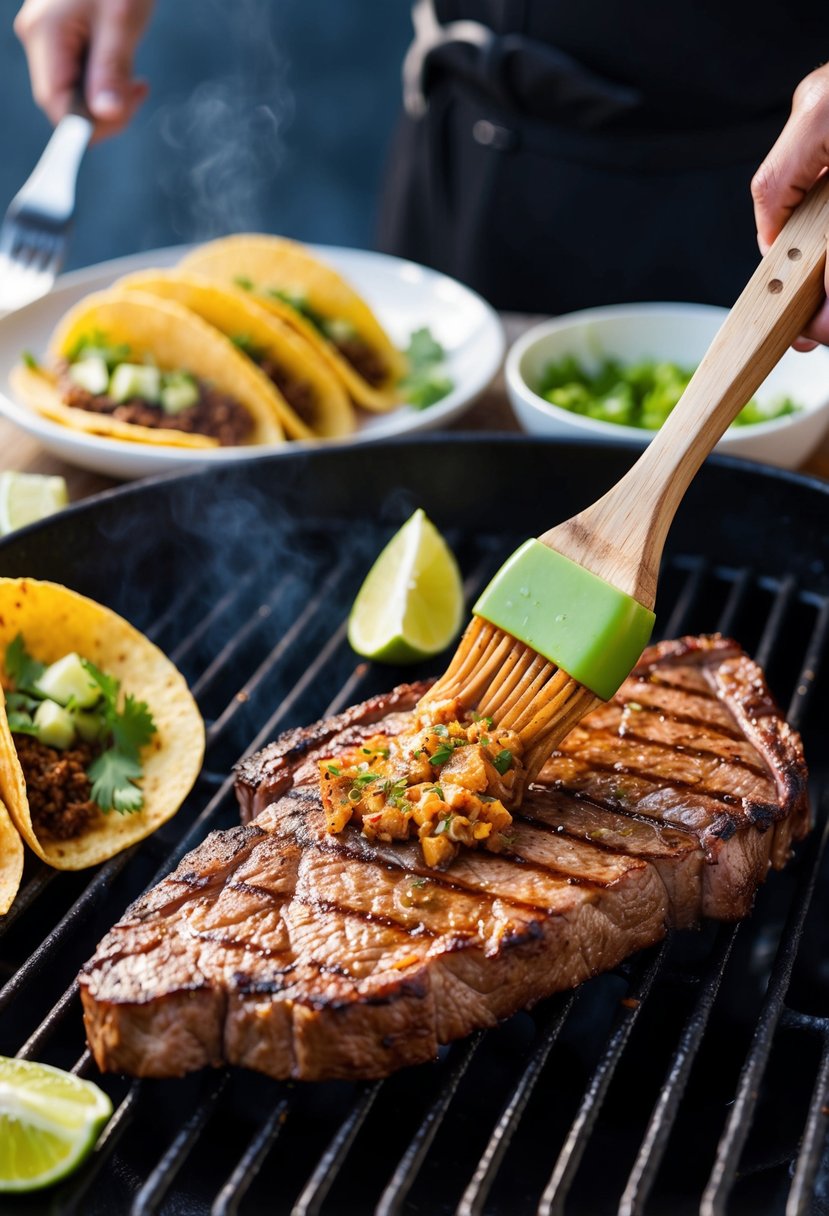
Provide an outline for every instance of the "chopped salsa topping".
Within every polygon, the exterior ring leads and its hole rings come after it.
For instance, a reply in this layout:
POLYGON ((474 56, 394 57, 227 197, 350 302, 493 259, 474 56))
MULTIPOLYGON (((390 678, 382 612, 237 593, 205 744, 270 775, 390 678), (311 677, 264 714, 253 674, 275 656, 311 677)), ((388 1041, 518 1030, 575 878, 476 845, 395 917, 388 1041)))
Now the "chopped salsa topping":
POLYGON ((108 343, 105 334, 94 332, 78 340, 58 368, 59 387, 65 404, 71 407, 109 415, 118 420, 137 425, 203 434, 215 439, 223 446, 237 445, 246 441, 253 431, 253 419, 243 405, 234 398, 183 369, 162 370, 146 358, 137 359, 128 345, 108 343))
POLYGON ((145 797, 136 782, 144 775, 139 753, 158 731, 147 704, 128 694, 121 703, 119 681, 73 651, 48 666, 30 656, 21 633, 6 646, 3 678, 8 722, 27 785, 27 795, 35 828, 62 840, 82 832, 96 811, 130 813, 142 809, 145 797))
POLYGON ((395 737, 377 735, 335 757, 320 762, 321 793, 328 832, 340 833, 350 821, 360 825, 364 837, 385 842, 418 838, 427 866, 439 868, 449 865, 463 846, 500 852, 508 845, 512 816, 507 808, 518 795, 523 777, 520 740, 514 732, 498 728, 491 719, 464 712, 458 700, 448 700, 414 715, 411 729, 395 737))

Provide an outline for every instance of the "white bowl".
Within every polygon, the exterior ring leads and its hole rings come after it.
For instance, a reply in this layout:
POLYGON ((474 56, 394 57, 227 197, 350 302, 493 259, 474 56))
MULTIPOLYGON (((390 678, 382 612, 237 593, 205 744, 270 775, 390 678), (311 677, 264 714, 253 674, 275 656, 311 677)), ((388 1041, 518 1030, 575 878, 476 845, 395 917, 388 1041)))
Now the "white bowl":
MULTIPOLYGON (((727 309, 695 304, 655 303, 612 306, 571 313, 533 327, 512 345, 505 364, 507 390, 516 415, 525 432, 605 442, 632 441, 644 447, 655 432, 597 420, 554 406, 534 391, 546 364, 570 354, 593 366, 608 355, 629 363, 650 358, 692 367, 698 363, 727 314, 727 309)), ((820 442, 829 423, 829 349, 822 347, 808 354, 788 351, 755 395, 760 400, 787 395, 802 407, 798 412, 769 422, 729 429, 717 445, 717 451, 788 468, 797 468, 820 442)))

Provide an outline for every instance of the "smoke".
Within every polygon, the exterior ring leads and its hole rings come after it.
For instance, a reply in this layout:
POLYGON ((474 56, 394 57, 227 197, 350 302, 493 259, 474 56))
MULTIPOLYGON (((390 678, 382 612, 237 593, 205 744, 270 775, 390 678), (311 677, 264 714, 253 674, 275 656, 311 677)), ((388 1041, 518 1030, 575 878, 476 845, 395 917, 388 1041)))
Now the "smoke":
POLYGON ((274 184, 286 162, 285 132, 293 117, 294 99, 288 82, 289 66, 274 27, 276 6, 269 0, 235 0, 232 7, 210 0, 200 15, 206 26, 230 22, 227 43, 222 39, 222 67, 232 66, 219 74, 210 71, 184 100, 164 106, 158 116, 161 138, 167 151, 159 171, 159 187, 169 202, 171 222, 177 234, 187 241, 205 240, 232 230, 272 229, 279 224, 273 220, 274 184))

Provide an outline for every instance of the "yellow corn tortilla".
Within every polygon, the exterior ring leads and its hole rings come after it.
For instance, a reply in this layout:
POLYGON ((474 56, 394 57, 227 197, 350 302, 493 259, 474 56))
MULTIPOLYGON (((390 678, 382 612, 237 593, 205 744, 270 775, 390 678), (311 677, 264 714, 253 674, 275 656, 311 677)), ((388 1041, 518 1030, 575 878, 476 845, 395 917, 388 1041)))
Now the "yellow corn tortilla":
POLYGON ((370 307, 337 272, 313 255, 302 244, 279 237, 260 234, 240 234, 204 244, 185 256, 179 264, 181 273, 194 273, 229 284, 243 280, 250 280, 257 301, 301 333, 327 361, 356 403, 372 411, 386 411, 401 402, 397 384, 407 371, 407 359, 394 345, 370 307), (388 368, 388 376, 378 388, 369 384, 337 350, 335 346, 298 312, 283 301, 264 294, 268 289, 295 290, 305 295, 311 308, 324 317, 349 322, 360 338, 380 355, 388 368))
POLYGON ((159 649, 123 618, 96 602, 53 582, 0 578, 0 666, 9 643, 20 633, 31 656, 48 665, 73 650, 121 682, 121 698, 129 693, 148 704, 158 730, 142 753, 144 805, 138 813, 101 812, 80 835, 68 840, 38 839, 31 819, 24 778, 5 711, 5 698, 0 699, 0 795, 20 835, 39 857, 53 867, 65 870, 78 870, 103 861, 152 833, 176 813, 195 781, 202 764, 205 738, 203 720, 181 674, 159 649))
MULTIPOLYGON (((9 910, 19 888, 23 866, 23 843, 4 804, 0 801, 0 917, 9 910)), ((0 699, 2 699, 2 689, 0 689, 0 699)))
MULTIPOLYGON (((97 333, 110 344, 127 344, 132 362, 148 357, 164 371, 183 370, 209 382, 242 404, 254 420, 254 430, 248 444, 279 443, 285 436, 268 389, 268 377, 201 318, 174 301, 143 293, 110 291, 87 296, 64 317, 50 341, 49 361, 64 360, 82 338, 97 333)), ((65 405, 48 368, 35 370, 20 366, 12 374, 12 385, 27 406, 72 429, 137 442, 202 448, 218 446, 215 439, 182 431, 140 426, 65 405)))
POLYGON ((314 394, 313 416, 308 420, 301 418, 272 381, 265 374, 267 392, 273 397, 273 406, 288 439, 336 438, 350 434, 356 425, 354 411, 342 384, 303 336, 268 310, 250 294, 235 287, 198 276, 160 270, 150 270, 125 277, 114 284, 117 289, 137 291, 175 301, 195 313, 228 339, 243 338, 279 365, 294 379, 309 384, 314 394))

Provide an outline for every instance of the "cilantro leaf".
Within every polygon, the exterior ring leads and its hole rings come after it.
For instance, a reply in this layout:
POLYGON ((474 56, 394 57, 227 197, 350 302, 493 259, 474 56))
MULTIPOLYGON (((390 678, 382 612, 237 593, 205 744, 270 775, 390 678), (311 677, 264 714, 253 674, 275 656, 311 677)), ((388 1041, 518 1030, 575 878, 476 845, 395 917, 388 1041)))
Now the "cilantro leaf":
POLYGON ((99 685, 102 695, 106 702, 106 712, 117 713, 117 700, 120 689, 120 681, 102 671, 92 662, 85 658, 81 658, 82 665, 91 678, 99 685))
POLYGON ((31 735, 37 737, 39 734, 39 729, 35 724, 31 716, 27 712, 13 711, 9 711, 7 718, 9 728, 12 733, 25 734, 31 735))
POLYGON ((144 801, 143 792, 132 782, 142 776, 143 772, 142 766, 132 756, 126 755, 116 748, 110 748, 99 755, 88 768, 87 774, 92 782, 91 798, 105 813, 113 809, 128 813, 140 810, 144 801))
POLYGON ((5 654, 5 670, 16 691, 27 692, 37 696, 41 695, 35 687, 38 680, 45 670, 45 665, 34 659, 27 651, 22 634, 18 632, 14 639, 8 644, 5 654))
POLYGON ((512 752, 508 749, 503 749, 493 758, 492 762, 499 774, 504 775, 511 767, 513 760, 512 752))
POLYGON ((454 750, 450 744, 446 743, 440 745, 429 758, 430 762, 433 766, 439 766, 444 764, 451 756, 454 750))
POLYGON ((21 354, 21 358, 25 366, 31 370, 39 370, 39 363, 35 356, 29 350, 24 350, 21 354))
POLYGON ((112 722, 112 732, 115 746, 123 753, 137 759, 141 749, 149 743, 157 729, 146 702, 136 700, 134 696, 128 694, 125 699, 123 709, 112 722))
POLYGON ((454 387, 453 381, 446 375, 444 363, 445 355, 443 347, 436 341, 428 328, 424 327, 412 332, 407 352, 410 373, 399 382, 402 398, 417 409, 425 409, 450 393, 454 387))
POLYGON ((406 354, 412 371, 420 371, 444 360, 445 354, 443 347, 436 340, 428 327, 423 327, 412 332, 406 354))

